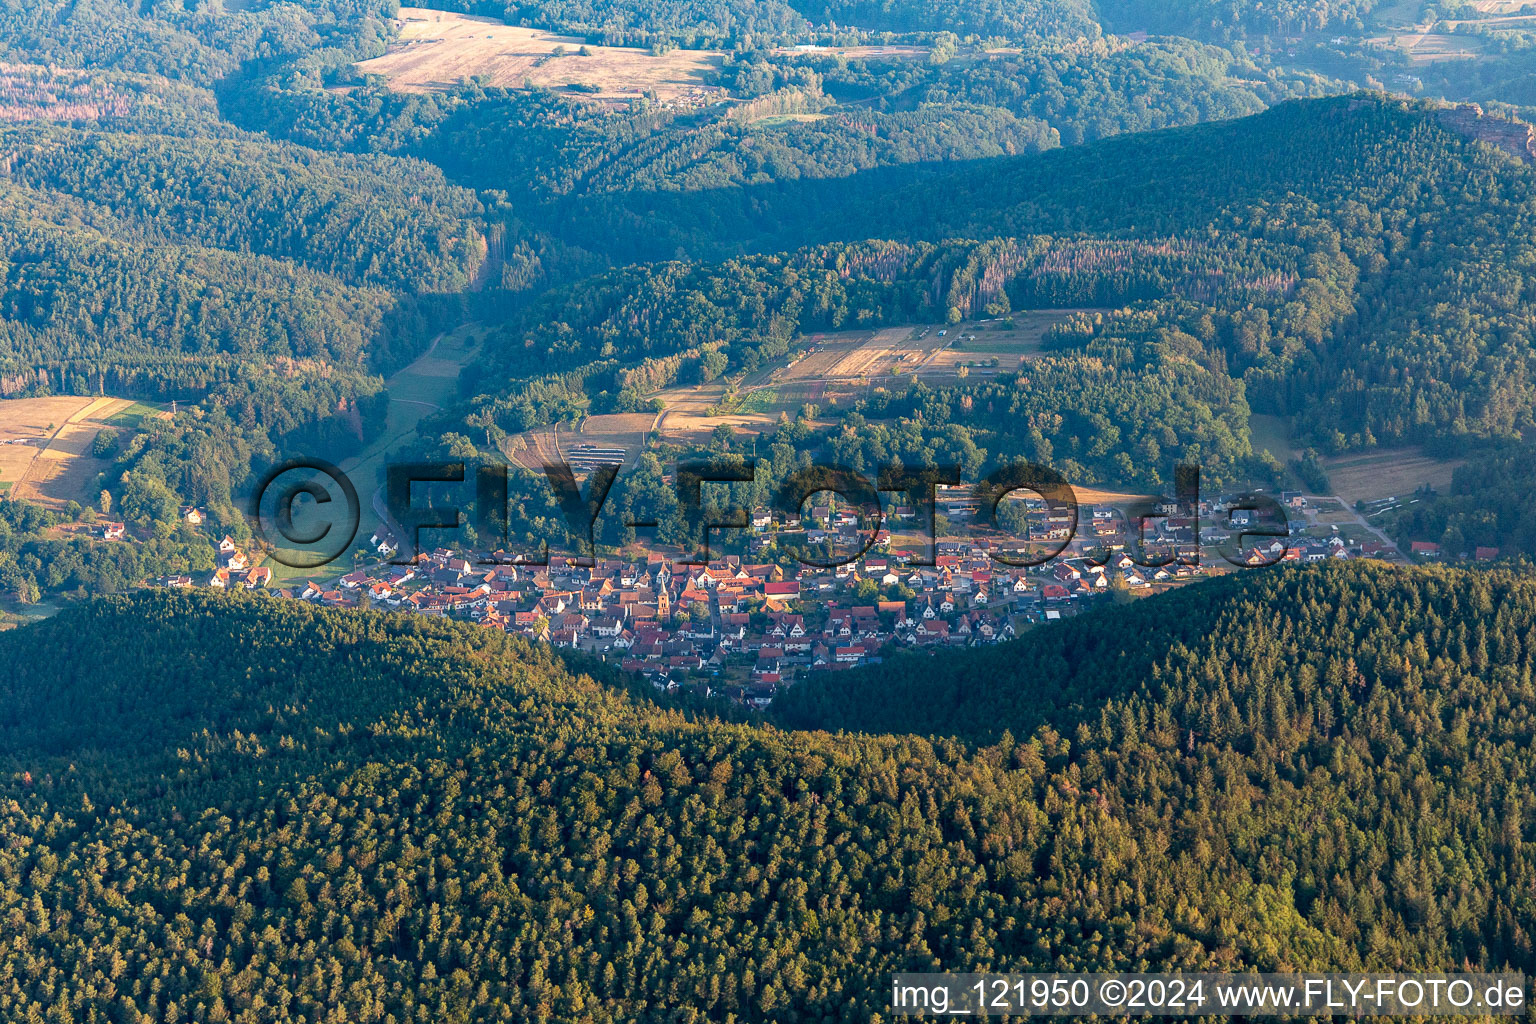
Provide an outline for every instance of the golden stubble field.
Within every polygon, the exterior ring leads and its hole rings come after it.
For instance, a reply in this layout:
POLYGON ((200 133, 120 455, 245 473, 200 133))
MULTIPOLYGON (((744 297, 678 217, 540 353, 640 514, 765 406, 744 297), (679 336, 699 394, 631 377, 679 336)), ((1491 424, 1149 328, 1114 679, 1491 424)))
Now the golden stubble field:
POLYGON ((0 400, 0 487, 9 497, 22 498, 56 508, 72 498, 89 504, 96 497, 85 492, 106 463, 91 456, 90 449, 98 431, 109 425, 109 420, 134 404, 126 399, 62 396, 41 398, 0 400))
POLYGON ((1053 309, 1017 312, 1005 319, 807 334, 796 342, 796 358, 761 368, 735 380, 733 391, 726 381, 668 387, 647 397, 661 401, 662 412, 595 415, 584 419, 576 430, 565 426, 542 428, 507 440, 502 452, 519 464, 532 469, 586 444, 626 448, 632 461, 652 440, 698 444, 721 424, 741 434, 770 432, 782 416, 796 417, 808 406, 817 411, 814 423, 881 388, 896 386, 914 376, 934 385, 954 384, 964 374, 974 380, 1017 370, 1023 363, 1041 354, 1048 329, 1079 310, 1053 309))
POLYGON ((1531 0, 1472 0, 1471 6, 1481 15, 1475 19, 1442 18, 1425 21, 1423 5, 1411 0, 1400 1, 1377 9, 1375 20, 1384 30, 1366 41, 1379 47, 1399 49, 1413 64, 1427 64, 1441 61, 1478 59, 1488 52, 1489 37, 1461 32, 1462 27, 1472 26, 1479 32, 1527 31, 1536 28, 1536 3, 1531 0))
POLYGON ((466 78, 484 74, 495 86, 520 88, 528 84, 560 91, 573 83, 596 88, 597 92, 572 92, 577 97, 611 102, 626 101, 651 92, 666 103, 685 99, 699 104, 726 97, 723 90, 706 83, 706 76, 724 63, 725 54, 719 51, 678 49, 654 56, 644 49, 586 44, 582 39, 557 35, 544 30, 506 25, 498 20, 404 6, 399 11, 400 40, 386 55, 358 63, 360 72, 385 75, 392 90, 420 93, 453 87, 466 78), (588 56, 576 53, 585 44, 588 56))

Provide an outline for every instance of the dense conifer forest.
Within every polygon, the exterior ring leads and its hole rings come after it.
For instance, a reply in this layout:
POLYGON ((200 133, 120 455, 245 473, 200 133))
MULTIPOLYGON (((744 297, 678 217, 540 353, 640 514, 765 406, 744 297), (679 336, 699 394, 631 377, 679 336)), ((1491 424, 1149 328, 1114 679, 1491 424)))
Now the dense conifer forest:
POLYGON ((886 975, 897 969, 1398 969, 1453 965, 1530 970, 1533 951, 1521 895, 1536 874, 1529 794, 1536 588, 1510 575, 1356 566, 1239 573, 1219 583, 1083 618, 983 653, 907 661, 806 685, 775 726, 733 724, 666 705, 499 633, 413 617, 329 612, 259 596, 151 593, 96 602, 2 637, 0 901, 5 909, 0 1010, 8 1019, 297 1021, 339 1012, 358 1020, 871 1020, 884 1011, 886 975))
MULTIPOLYGON (((485 357, 491 381, 567 374, 564 392, 633 409, 644 391, 694 373, 711 350, 725 357, 720 370, 749 369, 786 351, 798 333, 1000 314, 1011 308, 1102 305, 1114 311, 1058 332, 1055 350, 997 381, 898 396, 853 411, 866 419, 895 416, 920 428, 957 423, 976 429, 976 442, 995 456, 1070 459, 1084 482, 1132 480, 1148 441, 1216 472, 1254 468, 1244 412, 1224 423, 1239 407, 1293 417, 1304 441, 1325 453, 1413 442, 1511 442, 1532 425, 1536 351, 1527 342, 1536 312, 1517 268, 1528 262, 1536 199, 1530 166, 1448 127, 1435 109, 1368 96, 1289 102, 1257 116, 1210 126, 1135 135, 1040 155, 978 162, 960 170, 710 193, 709 201, 663 193, 586 200, 594 236, 641 239, 658 250, 707 235, 762 249, 831 237, 851 240, 712 264, 668 262, 629 268, 551 292, 504 323, 485 357), (1093 447, 1096 410, 1133 442, 1093 447), (601 370, 611 358, 626 370, 643 358, 651 372, 629 379, 601 370), (658 220, 681 232, 669 237, 640 227, 658 220)), ((547 420, 559 403, 543 410, 527 393, 472 403, 478 416, 492 403, 501 426, 516 431, 547 420)))
MULTIPOLYGON (((798 423, 765 440, 870 465, 893 454, 922 461, 940 448, 995 462, 1019 457, 1056 465, 1079 483, 1155 487, 1178 460, 1202 462, 1211 483, 1277 478, 1248 435, 1249 412, 1288 418, 1300 445, 1326 455, 1397 444, 1474 445, 1495 457, 1533 425, 1532 303, 1519 269, 1531 260, 1532 163, 1478 141, 1439 105, 1357 93, 1327 74, 1276 61, 1265 32, 1356 31, 1372 4, 1181 5, 1179 24, 1159 22, 1152 5, 1012 2, 976 6, 965 26, 940 25, 932 5, 462 4, 446 8, 568 32, 597 43, 718 48, 722 106, 680 111, 647 97, 619 106, 468 77, 432 93, 398 93, 352 67, 396 40, 398 7, 376 0, 192 5, 91 2, 0 7, 0 111, 11 124, 0 133, 0 392, 9 397, 72 393, 180 401, 203 412, 119 456, 103 486, 118 489, 133 472, 185 502, 232 509, 243 487, 284 450, 320 444, 339 459, 381 436, 389 398, 384 380, 460 321, 482 320, 487 342, 428 432, 440 438, 494 438, 585 413, 647 409, 656 388, 744 373, 791 355, 799 333, 995 315, 1039 305, 1103 308, 1058 330, 1028 371, 955 386, 896 388, 839 411, 833 427, 804 437, 798 423), (926 56, 840 57, 838 47, 886 42, 926 56), (201 453, 188 470, 174 452, 201 453)), ((1487 539, 1493 529, 1436 514, 1399 529, 1487 539)), ((4 580, 39 582, 39 565, 4 563, 4 580)))
MULTIPOLYGON (((329 419, 367 402, 469 302, 494 330, 448 430, 493 415, 500 430, 521 430, 577 408, 631 409, 672 374, 724 356, 730 373, 778 356, 795 332, 1042 304, 1114 306, 1120 311, 1070 336, 1040 371, 1051 380, 1103 367, 1089 387, 1069 390, 1059 429, 1032 390, 995 382, 981 409, 1007 407, 1022 431, 978 432, 975 442, 993 456, 1070 459, 1085 480, 1129 483, 1151 442, 1163 456, 1207 459, 1217 475, 1254 472, 1242 408, 1292 417, 1321 452, 1455 437, 1504 443, 1531 423, 1528 297, 1516 280, 1531 216, 1530 170, 1450 131, 1433 109, 1373 97, 1284 103, 1346 87, 1324 75, 1281 68, 1232 40, 1247 32, 1354 25, 1370 4, 1190 7, 1181 34, 1135 42, 1104 33, 1097 16, 1128 32, 1147 5, 1014 2, 980 5, 965 25, 941 25, 931 4, 766 5, 484 4, 454 8, 612 43, 723 47, 716 82, 736 108, 683 113, 645 99, 619 110, 538 89, 501 89, 471 78, 432 94, 397 93, 357 75, 352 62, 383 52, 397 30, 394 4, 369 0, 240 5, 12 4, 0 10, 0 51, 14 58, 0 192, 7 271, 0 313, 0 385, 8 395, 95 392, 223 404, 256 451, 295 437, 339 437, 329 419), (927 49, 928 59, 854 59, 771 43, 898 41, 927 49), (1127 450, 1110 451, 1087 438, 1093 409, 1146 422, 1127 450), (283 378, 294 366, 320 370, 333 385, 304 393, 283 378), (256 412, 268 395, 299 392, 283 412, 256 412), (942 245, 945 258, 900 253, 919 241, 942 245), (811 120, 757 118, 781 109, 819 111, 811 120), (520 311, 530 294, 567 285, 520 311), (833 259, 825 242, 858 245, 833 259)), ((978 403, 963 388, 953 394, 892 396, 890 406, 911 418, 978 403)))
MULTIPOLYGON (((0 636, 0 1020, 30 1024, 882 1021, 896 970, 1533 970, 1536 583, 1518 556, 1536 554, 1536 524, 1522 496, 1536 480, 1536 138, 1510 116, 1536 103, 1532 39, 1455 0, 1387 5, 1376 0, 434 0, 430 7, 568 35, 571 50, 628 45, 632 62, 703 50, 687 95, 497 81, 475 69, 412 93, 357 64, 404 47, 397 0, 0 0, 0 399, 105 396, 176 404, 100 434, 94 508, 0 494, 0 599, 56 613, 0 636), (1084 486, 1162 489, 1176 461, 1199 464, 1206 487, 1285 486, 1286 467, 1253 444, 1251 413, 1286 424, 1312 481, 1326 457, 1408 444, 1461 460, 1449 487, 1421 492, 1379 522, 1393 537, 1507 562, 1485 572, 1346 563, 1243 572, 1029 629, 1015 641, 812 676, 759 712, 659 690, 604 663, 438 616, 327 609, 261 592, 143 589, 147 577, 211 571, 217 536, 259 553, 241 510, 253 480, 290 454, 498 460, 513 434, 598 413, 655 413, 661 388, 739 380, 805 354, 807 333, 993 321, 1039 308, 1065 310, 1023 360, 994 375, 892 378, 833 409, 807 405, 759 431, 711 432, 710 453, 759 465, 731 497, 760 505, 791 472, 825 458, 867 474, 882 465, 1044 463, 1084 486), (1477 59, 1420 62, 1380 25, 1387 14, 1437 23, 1477 59), (450 336, 431 388, 394 377, 450 336), (133 534, 119 543, 91 537, 110 515, 133 534)), ((615 487, 601 540, 624 544, 648 520, 664 545, 687 539, 664 462, 680 452, 653 444, 615 487)), ((511 533, 564 534, 552 496, 514 473, 511 533)))

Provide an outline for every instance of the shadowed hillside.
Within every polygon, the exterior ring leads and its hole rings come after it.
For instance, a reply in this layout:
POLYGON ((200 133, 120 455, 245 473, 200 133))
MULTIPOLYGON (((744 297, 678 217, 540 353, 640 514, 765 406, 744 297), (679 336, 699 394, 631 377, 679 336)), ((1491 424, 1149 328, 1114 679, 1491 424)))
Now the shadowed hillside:
POLYGON ((96 602, 0 638, 0 751, 0 890, 8 955, 0 972, 0 1013, 18 1020, 42 1005, 122 1019, 300 1020, 334 1006, 370 1020, 872 1020, 883 1008, 887 974, 901 968, 1116 968, 1532 966, 1521 893, 1536 879, 1525 781, 1532 766, 1531 636, 1536 586, 1510 577, 1352 567, 1252 574, 1046 630, 987 654, 891 665, 885 683, 867 673, 812 686, 792 697, 797 720, 919 730, 1013 724, 990 745, 735 726, 638 703, 501 634, 417 618, 326 612, 258 597, 152 594, 96 602))

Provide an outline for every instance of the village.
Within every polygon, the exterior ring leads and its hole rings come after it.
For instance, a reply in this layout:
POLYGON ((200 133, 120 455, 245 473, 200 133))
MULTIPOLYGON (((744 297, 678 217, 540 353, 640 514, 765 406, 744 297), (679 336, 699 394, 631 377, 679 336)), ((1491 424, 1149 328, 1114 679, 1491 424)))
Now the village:
MULTIPOLYGON (((218 542, 218 569, 203 578, 176 575, 151 582, 168 587, 244 588, 328 606, 450 617, 601 658, 647 678, 660 689, 694 686, 761 709, 806 673, 878 664, 895 652, 993 644, 1108 601, 1136 599, 1216 575, 1277 564, 1353 557, 1402 558, 1386 541, 1354 539, 1317 527, 1307 497, 1285 491, 1286 521, 1261 523, 1216 501, 1199 503, 1197 517, 1169 502, 1144 520, 1141 542, 1120 508, 1082 505, 1074 531, 1068 514, 1039 500, 1026 501, 1030 536, 1060 552, 1040 565, 1020 566, 997 560, 998 544, 978 537, 936 536, 928 546, 910 544, 905 528, 918 526, 915 510, 898 505, 891 516, 898 533, 861 534, 858 516, 829 504, 810 506, 802 523, 785 522, 783 515, 759 508, 752 513, 747 557, 732 555, 693 565, 652 553, 640 558, 549 558, 546 565, 443 547, 419 552, 409 564, 395 564, 400 542, 383 526, 368 538, 377 560, 336 575, 335 569, 274 588, 271 566, 258 565, 228 536, 218 542), (810 566, 781 555, 781 537, 799 534, 807 522, 818 537, 867 548, 861 558, 833 567, 810 566)), ((963 488, 938 489, 935 520, 949 525, 975 512, 963 488)), ((123 523, 106 523, 102 533, 109 539, 123 537, 123 523)))

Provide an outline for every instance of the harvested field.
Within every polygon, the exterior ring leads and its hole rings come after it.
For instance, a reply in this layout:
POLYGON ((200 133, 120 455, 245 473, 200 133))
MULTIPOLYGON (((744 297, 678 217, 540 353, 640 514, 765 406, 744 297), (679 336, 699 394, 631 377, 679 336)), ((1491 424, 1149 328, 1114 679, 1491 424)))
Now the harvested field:
POLYGON ((652 420, 651 414, 601 415, 584 419, 578 439, 562 427, 557 439, 547 428, 520 435, 522 447, 510 439, 502 450, 521 465, 534 467, 572 443, 607 444, 637 451, 653 437, 675 442, 698 443, 722 423, 740 432, 761 433, 772 429, 782 415, 797 416, 808 404, 821 413, 833 411, 917 375, 931 384, 954 384, 961 370, 979 376, 1012 371, 1041 351, 1046 331, 1074 310, 1039 310, 1013 314, 1011 328, 1002 320, 942 325, 935 324, 810 334, 796 343, 800 357, 783 365, 763 367, 736 380, 733 396, 726 381, 669 387, 647 397, 661 400, 665 410, 652 420))
POLYGON ((0 481, 8 482, 7 494, 57 508, 69 500, 92 503, 96 495, 87 493, 96 476, 107 464, 89 454, 97 432, 108 425, 110 419, 135 404, 125 399, 65 396, 0 401, 0 441, 23 442, 0 444, 0 481))
POLYGON ((802 379, 811 375, 805 364, 813 364, 824 354, 835 358, 829 371, 814 376, 832 378, 850 378, 899 375, 903 372, 913 372, 942 346, 936 340, 925 345, 923 336, 915 328, 891 328, 877 331, 849 346, 830 342, 826 351, 804 361, 795 376, 802 379))
POLYGON ((493 85, 516 88, 530 84, 564 92, 571 96, 609 102, 628 101, 652 91, 662 102, 701 105, 726 99, 723 89, 705 84, 706 73, 723 64, 723 52, 677 49, 656 57, 643 49, 586 44, 582 39, 556 35, 542 30, 506 25, 498 20, 404 6, 399 11, 400 41, 388 54, 356 64, 361 73, 384 75, 392 89, 408 93, 447 89, 472 76, 485 76, 493 85), (585 45, 589 53, 584 57, 576 52, 585 45))
POLYGON ((60 424, 89 404, 90 399, 78 397, 52 397, 35 399, 0 400, 0 481, 10 484, 12 489, 28 472, 33 462, 60 424))
POLYGON ((514 464, 533 471, 542 471, 543 465, 561 462, 559 445, 554 427, 547 427, 504 438, 499 449, 514 464))
POLYGON ((774 375, 777 382, 814 379, 830 381, 903 377, 915 374, 939 383, 952 382, 960 366, 1008 373, 1042 351, 1046 332, 1074 312, 1093 312, 1089 310, 1040 310, 1015 313, 1009 319, 941 325, 923 325, 867 331, 843 332, 809 335, 805 340, 811 354, 774 375), (995 360, 995 367, 985 365, 995 360))
POLYGON ((1437 459, 1425 454, 1421 448, 1414 447, 1344 455, 1325 458, 1323 463, 1335 494, 1350 503, 1393 497, 1407 497, 1421 486, 1429 485, 1441 491, 1448 489, 1453 471, 1466 460, 1437 459))
POLYGON ((1434 33, 1424 33, 1408 48, 1412 59, 1416 63, 1421 63, 1449 59, 1469 59, 1479 57, 1483 52, 1481 42, 1473 37, 1434 33))
POLYGON ((1088 505, 1121 508, 1153 496, 1116 491, 1090 486, 1073 485, 1073 490, 1080 506, 1088 505))
POLYGON ((624 448, 626 455, 625 464, 631 464, 648 443, 650 431, 659 414, 649 412, 591 416, 583 419, 575 433, 563 429, 559 436, 563 452, 568 453, 574 448, 584 445, 624 448))
POLYGON ((1474 59, 1483 55, 1483 43, 1474 35, 1456 35, 1409 30, 1390 36, 1378 36, 1367 41, 1379 46, 1401 50, 1415 64, 1431 63, 1436 61, 1474 59))
MULTIPOLYGON (((527 470, 542 473, 544 466, 570 460, 579 456, 585 447, 623 449, 624 455, 623 466, 632 466, 647 446, 658 414, 647 412, 643 413, 607 414, 585 417, 574 431, 564 424, 529 431, 503 440, 501 450, 511 463, 527 470)), ((577 477, 583 476, 583 471, 577 466, 577 477)))
POLYGON ((742 432, 759 433, 778 419, 778 407, 764 404, 758 412, 743 412, 738 408, 728 414, 716 411, 726 396, 726 385, 719 382, 692 387, 668 389, 657 394, 666 404, 666 408, 657 418, 655 430, 657 435, 665 440, 697 443, 718 426, 724 424, 742 432))

